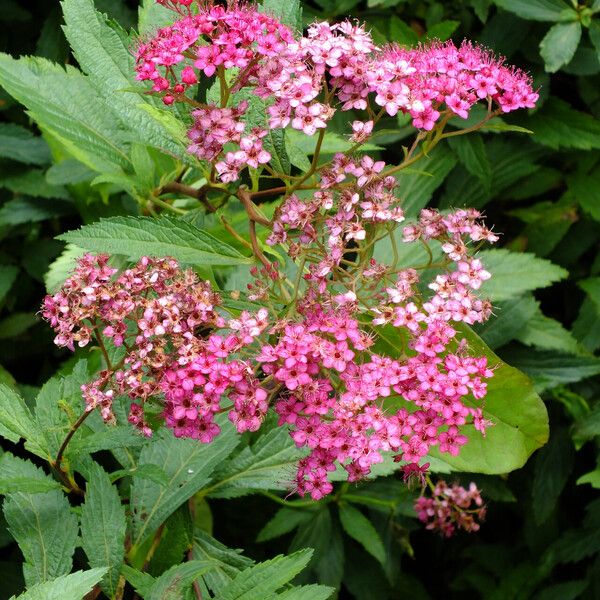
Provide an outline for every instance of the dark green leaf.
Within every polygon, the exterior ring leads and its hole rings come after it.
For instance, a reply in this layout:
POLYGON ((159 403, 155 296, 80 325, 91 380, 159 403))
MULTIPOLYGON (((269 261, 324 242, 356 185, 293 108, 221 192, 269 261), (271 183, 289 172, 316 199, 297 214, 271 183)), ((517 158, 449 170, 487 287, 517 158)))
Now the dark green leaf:
POLYGON ((558 23, 551 28, 543 39, 540 44, 540 53, 545 62, 546 71, 553 73, 557 71, 563 66, 569 63, 573 57, 578 46, 581 36, 581 24, 577 21, 566 23, 558 23))
POLYGON ((118 589, 121 565, 124 559, 125 549, 126 518, 125 511, 116 488, 111 483, 107 473, 96 463, 94 462, 89 474, 84 503, 82 507, 81 518, 81 529, 82 545, 91 567, 104 567, 108 570, 102 581, 102 588, 110 597, 114 597, 118 589))
POLYGON ((159 218, 141 217, 116 217, 104 219, 57 237, 62 240, 94 252, 106 252, 125 255, 132 260, 137 260, 151 252, 155 256, 170 256, 185 264, 194 265, 230 265, 251 263, 252 259, 245 257, 232 247, 186 221, 178 218, 164 216, 159 218))
MULTIPOLYGON (((48 581, 70 572, 72 567, 72 557, 75 549, 78 530, 77 518, 71 511, 69 503, 61 490, 52 490, 42 493, 11 492, 7 495, 3 505, 3 511, 11 533, 18 543, 25 560, 23 567, 24 577, 28 586, 48 581)), ((49 482, 54 481, 31 463, 5 453, 0 460, 0 468, 3 478, 11 479, 24 477, 49 482)))
POLYGON ((49 163, 51 159, 49 149, 47 144, 43 138, 34 136, 32 132, 24 128, 14 124, 4 123, 0 123, 0 157, 9 159, 28 164, 39 165, 45 165, 49 163))
POLYGON ((497 5, 504 9, 512 12, 525 19, 540 21, 556 22, 566 20, 575 20, 578 14, 565 2, 561 0, 494 0, 497 5))
POLYGON ((346 503, 340 505, 339 510, 340 521, 344 529, 348 535, 357 541, 375 558, 383 565, 386 560, 386 552, 382 541, 373 525, 368 518, 363 515, 362 512, 351 505, 346 503))
POLYGON ((159 466, 169 477, 169 485, 165 487, 147 479, 134 477, 131 493, 131 507, 133 515, 133 531, 132 542, 136 546, 143 542, 172 513, 184 502, 207 484, 213 471, 230 453, 239 441, 230 425, 226 425, 222 433, 209 445, 202 444, 195 440, 175 438, 170 430, 163 430, 147 445, 143 448, 139 461, 139 465, 152 464, 159 466))

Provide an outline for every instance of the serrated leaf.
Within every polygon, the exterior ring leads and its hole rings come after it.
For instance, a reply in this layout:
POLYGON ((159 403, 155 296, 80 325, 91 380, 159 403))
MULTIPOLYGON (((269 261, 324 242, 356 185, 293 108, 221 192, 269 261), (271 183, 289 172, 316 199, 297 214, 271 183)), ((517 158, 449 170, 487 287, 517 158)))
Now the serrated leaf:
POLYGON ((528 324, 536 312, 539 308, 537 303, 531 295, 526 295, 521 297, 503 302, 494 307, 494 314, 488 321, 475 328, 477 332, 490 348, 495 349, 503 345, 516 338, 528 324))
POLYGON ((32 132, 25 128, 11 123, 0 123, 0 157, 9 159, 28 164, 39 165, 47 165, 51 160, 50 152, 47 144, 43 138, 35 136, 32 132))
POLYGON ((81 600, 94 586, 102 577, 105 573, 105 569, 91 569, 86 571, 80 571, 67 575, 61 576, 53 580, 35 585, 22 594, 17 597, 13 596, 10 600, 81 600))
POLYGON ((131 260, 137 260, 150 253, 154 256, 170 256, 185 264, 192 265, 231 265, 252 263, 252 259, 244 256, 231 246, 217 239, 205 231, 182 219, 164 216, 158 217, 111 217, 85 226, 80 229, 63 234, 57 238, 93 252, 105 252, 125 255, 131 260))
POLYGON ((451 149, 456 153, 459 160, 469 173, 477 178, 486 186, 491 185, 492 170, 490 162, 483 139, 480 135, 476 134, 461 136, 454 136, 447 139, 451 149))
MULTIPOLYGON (((78 530, 77 518, 71 511, 69 503, 61 490, 53 490, 43 493, 34 493, 14 492, 7 495, 3 505, 3 511, 11 533, 17 542, 25 560, 23 570, 26 583, 29 586, 44 582, 69 573, 72 567, 72 557, 75 549, 78 530)), ((27 461, 15 457, 7 453, 0 458, 0 468, 3 478, 12 478, 23 477, 45 481, 53 481, 43 471, 27 461)))
POLYGON ((558 22, 564 20, 575 20, 578 14, 565 2, 561 0, 494 0, 497 5, 504 9, 514 13, 522 18, 531 20, 540 21, 558 22))
POLYGON ((280 600, 326 600, 332 597, 336 590, 334 588, 326 586, 313 584, 311 585, 300 586, 277 595, 280 600))
POLYGON ((253 564, 252 560, 242 555, 240 550, 235 550, 225 546, 206 533, 197 529, 195 535, 193 550, 193 555, 195 559, 209 561, 214 567, 202 577, 204 582, 217 598, 224 587, 230 583, 239 573, 253 564))
POLYGON ((76 267, 78 259, 85 254, 85 250, 69 243, 65 248, 60 256, 51 263, 44 277, 47 293, 52 294, 57 292, 76 267))
POLYGON ((584 211, 592 217, 595 221, 600 221, 600 174, 596 169, 589 173, 581 173, 573 177, 568 179, 569 191, 584 211))
POLYGON ((139 595, 145 598, 154 584, 156 579, 148 573, 137 570, 126 564, 122 566, 121 573, 125 578, 134 588, 139 595))
POLYGON ((446 20, 435 24, 428 28, 425 38, 428 40, 437 39, 441 41, 445 41, 449 39, 461 23, 459 21, 451 20, 446 20))
MULTIPOLYGON (((74 421, 79 417, 83 408, 83 402, 81 392, 81 386, 89 380, 88 364, 86 360, 80 360, 75 365, 72 372, 65 376, 57 374, 46 382, 36 397, 35 416, 39 429, 43 434, 50 456, 55 457, 61 444, 74 421)), ((75 455, 72 448, 68 448, 65 454, 67 459, 75 455)))
POLYGON ((579 356, 551 351, 535 351, 528 348, 513 348, 511 352, 511 362, 534 380, 536 390, 541 391, 563 384, 576 382, 600 374, 600 359, 593 356, 579 356))
POLYGON ((307 566, 313 553, 309 548, 287 556, 278 556, 271 560, 260 563, 241 572, 224 588, 219 596, 220 600, 255 600, 259 598, 267 600, 272 597, 274 593, 291 580, 307 566))
POLYGON ((528 116, 526 122, 527 126, 533 130, 532 140, 554 149, 565 148, 572 148, 587 150, 600 148, 600 122, 591 115, 574 109, 567 103, 555 97, 550 97, 541 108, 532 115, 528 116))
POLYGON ((72 66, 65 69, 46 60, 35 57, 23 57, 17 60, 5 54, 0 54, 0 83, 6 91, 25 106, 35 121, 44 129, 49 131, 73 156, 92 169, 101 172, 114 172, 126 167, 129 163, 123 132, 117 125, 109 109, 86 78, 72 66))
POLYGON ((46 171, 46 181, 52 185, 67 185, 80 183, 92 180, 96 174, 82 163, 74 159, 66 159, 53 165, 46 171))
POLYGON ((293 466, 304 453, 296 447, 285 428, 277 427, 259 437, 255 443, 247 447, 224 463, 214 472, 212 484, 207 492, 210 496, 228 498, 241 496, 252 492, 257 489, 288 489, 293 466))
POLYGON ((481 286, 481 295, 490 297, 494 301, 505 300, 519 296, 528 291, 546 287, 567 277, 568 273, 565 269, 529 253, 518 253, 503 249, 481 251, 478 255, 486 268, 493 276, 481 286))
POLYGON ((563 66, 569 63, 573 57, 581 39, 581 24, 577 21, 566 23, 558 23, 552 27, 550 29, 540 43, 540 54, 544 60, 546 71, 552 73, 556 72, 563 66))
POLYGON ((386 553, 384 545, 375 528, 368 518, 363 515, 361 511, 346 503, 339 506, 339 514, 342 525, 347 534, 361 544, 382 566, 386 560, 386 553))
POLYGON ((131 491, 131 507, 133 515, 133 530, 132 543, 137 546, 141 543, 184 502, 208 483, 214 468, 227 457, 239 441, 232 427, 227 423, 220 435, 210 444, 201 444, 196 440, 175 438, 170 430, 163 430, 147 445, 142 450, 139 461, 139 465, 152 464, 159 466, 169 477, 169 484, 165 487, 147 479, 138 478, 134 476, 131 491))
POLYGON ((134 56, 119 34, 95 8, 93 0, 63 0, 62 5, 65 22, 64 31, 76 58, 83 71, 87 73, 96 90, 109 102, 111 109, 131 132, 133 139, 148 145, 161 149, 181 158, 187 157, 185 147, 145 111, 139 108, 139 104, 151 104, 150 99, 141 93, 127 92, 120 91, 131 87, 135 83, 134 56))
POLYGON ((589 36, 598 58, 600 61, 600 24, 597 20, 593 20, 589 27, 589 36))
POLYGON ((95 462, 89 471, 84 503, 81 510, 81 531, 82 545, 91 567, 106 567, 108 570, 102 581, 101 587, 110 597, 114 597, 119 587, 120 570, 125 554, 125 546, 126 520, 125 511, 116 488, 111 484, 108 474, 95 462))
POLYGON ((50 199, 54 198, 69 199, 69 195, 66 189, 61 186, 54 186, 48 183, 42 170, 38 169, 15 169, 13 166, 8 172, 0 173, 0 187, 3 187, 11 191, 15 194, 21 194, 30 196, 36 198, 45 198, 50 199))
POLYGON ((582 350, 578 342, 568 330, 563 327, 561 323, 544 315, 538 308, 518 332, 515 338, 522 343, 529 346, 534 346, 546 350, 557 350, 575 354, 581 354, 582 350))
MULTIPOLYGON (((0 494, 4 495, 16 492, 20 492, 29 494, 42 493, 54 490, 60 490, 61 488, 60 484, 55 481, 29 477, 3 477, 0 480, 0 494)), ((0 473, 2 472, 1 463, 0 464, 0 473)))
POLYGON ((190 586, 194 581, 213 568, 210 562, 198 560, 193 560, 173 567, 157 578, 145 597, 146 600, 181 600, 184 596, 186 588, 190 586))
POLYGON ((26 440, 25 447, 34 454, 45 458, 49 455, 45 449, 44 437, 42 432, 39 428, 30 411, 23 399, 15 390, 4 384, 0 384, 0 423, 4 428, 3 435, 13 442, 17 442, 22 438, 26 440))

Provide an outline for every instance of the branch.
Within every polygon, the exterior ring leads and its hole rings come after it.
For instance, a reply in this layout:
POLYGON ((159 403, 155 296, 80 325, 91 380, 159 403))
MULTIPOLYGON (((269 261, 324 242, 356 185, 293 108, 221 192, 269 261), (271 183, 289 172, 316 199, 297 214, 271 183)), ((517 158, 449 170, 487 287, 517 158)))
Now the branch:
POLYGON ((217 189, 221 190, 221 188, 216 188, 207 183, 199 188, 193 187, 176 181, 172 181, 161 188, 160 194, 167 193, 172 193, 185 195, 194 198, 202 203, 208 212, 216 212, 217 209, 214 207, 206 197, 207 192, 211 189, 217 189))

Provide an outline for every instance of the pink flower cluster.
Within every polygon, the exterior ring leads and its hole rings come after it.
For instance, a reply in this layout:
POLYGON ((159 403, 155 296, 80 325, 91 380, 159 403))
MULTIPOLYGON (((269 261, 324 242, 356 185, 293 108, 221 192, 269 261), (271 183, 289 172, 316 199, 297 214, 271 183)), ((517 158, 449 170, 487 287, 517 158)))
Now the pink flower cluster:
POLYGON ((438 530, 440 534, 446 537, 450 537, 459 529, 469 532, 475 532, 479 530, 480 526, 479 522, 485 518, 486 511, 480 492, 475 484, 471 483, 468 490, 457 484, 450 486, 444 481, 440 481, 435 485, 431 497, 420 496, 415 503, 415 508, 419 520, 426 524, 427 529, 438 530))
POLYGON ((84 255, 75 272, 55 295, 45 297, 42 314, 57 331, 56 344, 73 349, 75 342, 83 348, 94 336, 105 353, 107 367, 94 381, 81 387, 88 411, 99 407, 105 421, 113 421, 112 402, 117 395, 125 395, 132 399, 129 421, 147 435, 152 434, 144 416, 145 404, 164 394, 163 415, 166 423, 177 436, 192 437, 208 443, 220 431, 214 421, 215 413, 221 412, 220 402, 226 391, 232 403, 228 415, 240 432, 257 428, 267 408, 266 395, 245 363, 237 359, 226 360, 254 341, 267 326, 267 310, 261 309, 254 315, 244 312, 236 319, 226 320, 215 311, 221 300, 207 282, 199 281, 193 271, 183 271, 174 260, 142 258, 137 265, 117 275, 117 270, 108 266, 108 256, 84 255), (224 338, 216 334, 202 336, 201 332, 226 328, 230 331, 224 338), (107 349, 112 346, 115 357, 122 350, 120 357, 111 359, 107 349))
MULTIPOLYGON (((496 104, 502 113, 533 106, 538 98, 527 75, 495 58, 491 52, 466 42, 457 48, 452 42, 428 44, 411 49, 389 46, 377 49, 364 26, 347 22, 335 24, 320 22, 309 26, 305 36, 295 40, 291 30, 274 19, 247 6, 239 5, 228 8, 199 4, 197 15, 185 11, 175 1, 165 2, 181 14, 182 18, 139 47, 137 55, 137 77, 141 80, 152 80, 154 92, 161 94, 166 105, 178 100, 194 101, 184 98, 187 89, 197 83, 201 76, 213 77, 220 72, 221 104, 200 105, 194 113, 190 151, 205 160, 214 160, 225 142, 240 143, 239 121, 231 117, 231 110, 245 111, 236 106, 248 99, 247 93, 240 98, 237 92, 245 88, 268 104, 268 129, 292 127, 310 135, 325 128, 336 110, 367 110, 367 117, 353 123, 352 140, 362 144, 373 131, 374 121, 384 113, 393 116, 400 112, 411 114, 415 128, 430 131, 444 114, 467 118, 471 107, 480 100, 496 104), (216 124, 219 130, 217 145, 207 124, 216 124), (232 81, 227 82, 224 70, 237 69, 232 81)), ((265 134, 265 129, 253 132, 253 139, 243 138, 245 146, 238 151, 228 151, 217 164, 223 181, 234 181, 244 166, 257 168, 271 160, 259 141, 265 134), (245 159, 249 150, 253 159, 245 159)))

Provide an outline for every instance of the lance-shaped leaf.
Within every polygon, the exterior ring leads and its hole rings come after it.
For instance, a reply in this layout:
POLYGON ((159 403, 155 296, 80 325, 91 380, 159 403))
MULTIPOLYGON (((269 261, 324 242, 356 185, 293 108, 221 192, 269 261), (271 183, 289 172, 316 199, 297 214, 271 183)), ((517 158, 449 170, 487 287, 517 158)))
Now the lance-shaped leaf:
POLYGON ((137 260, 143 256, 170 256, 185 264, 192 265, 231 265, 252 263, 252 259, 244 256, 235 249, 185 220, 164 216, 159 218, 141 217, 117 217, 104 219, 62 235, 58 238, 90 251, 125 255, 131 260, 137 260))
MULTIPOLYGON (((43 493, 13 492, 7 495, 3 505, 3 511, 11 533, 17 542, 25 560, 23 567, 25 581, 28 586, 47 581, 69 573, 72 567, 72 557, 75 549, 78 530, 77 517, 71 511, 69 503, 61 490, 51 490, 43 493)), ((43 471, 31 463, 6 453, 0 460, 0 479, 26 478, 47 482, 54 482, 43 471)))
POLYGON ((69 575, 61 576, 51 581, 35 585, 22 594, 17 597, 13 597, 9 600, 81 600, 103 576, 105 569, 96 568, 85 571, 78 571, 69 575))
POLYGON ((175 438, 170 430, 163 430, 144 447, 140 456, 139 465, 154 464, 161 468, 169 478, 167 486, 145 478, 139 478, 134 475, 131 493, 131 507, 133 515, 133 544, 138 545, 150 535, 184 502, 208 483, 214 468, 227 457, 239 441, 231 425, 225 423, 222 433, 210 444, 202 444, 196 440, 175 438))
POLYGON ((115 122, 110 110, 87 79, 78 71, 71 67, 63 68, 46 60, 35 57, 25 57, 15 59, 5 54, 0 54, 0 84, 12 96, 26 107, 29 113, 42 129, 46 129, 65 146, 72 155, 91 169, 101 172, 114 172, 126 167, 129 163, 123 131, 115 122))
POLYGON ((288 556, 278 556, 271 560, 260 563, 243 571, 233 579, 233 581, 224 588, 219 596, 220 600, 251 600, 271 598, 274 593, 291 580, 307 566, 313 553, 311 549, 305 549, 288 556))
POLYGON ((258 489, 278 489, 283 490, 288 489, 295 463, 305 453, 296 447, 285 428, 277 427, 263 435, 252 445, 246 447, 219 467, 213 477, 213 483, 207 491, 212 497, 228 498, 242 496, 258 489))
POLYGON ((108 570, 102 581, 102 588, 110 597, 114 597, 117 591, 120 575, 120 568, 124 558, 125 550, 124 546, 126 529, 126 520, 125 511, 116 488, 111 483, 108 475, 97 463, 93 463, 89 475, 86 491, 85 501, 82 507, 81 518, 81 529, 82 545, 91 567, 106 567, 108 570))
POLYGON ((110 103, 110 107, 136 140, 166 151, 176 156, 182 157, 186 155, 185 147, 181 140, 174 139, 166 129, 146 112, 140 108, 140 104, 151 104, 152 100, 143 94, 143 89, 138 93, 128 91, 135 83, 135 69, 134 56, 127 44, 129 41, 124 31, 118 32, 108 24, 106 18, 95 9, 93 0, 63 0, 62 5, 65 22, 64 32, 83 71, 87 73, 93 86, 110 103))

